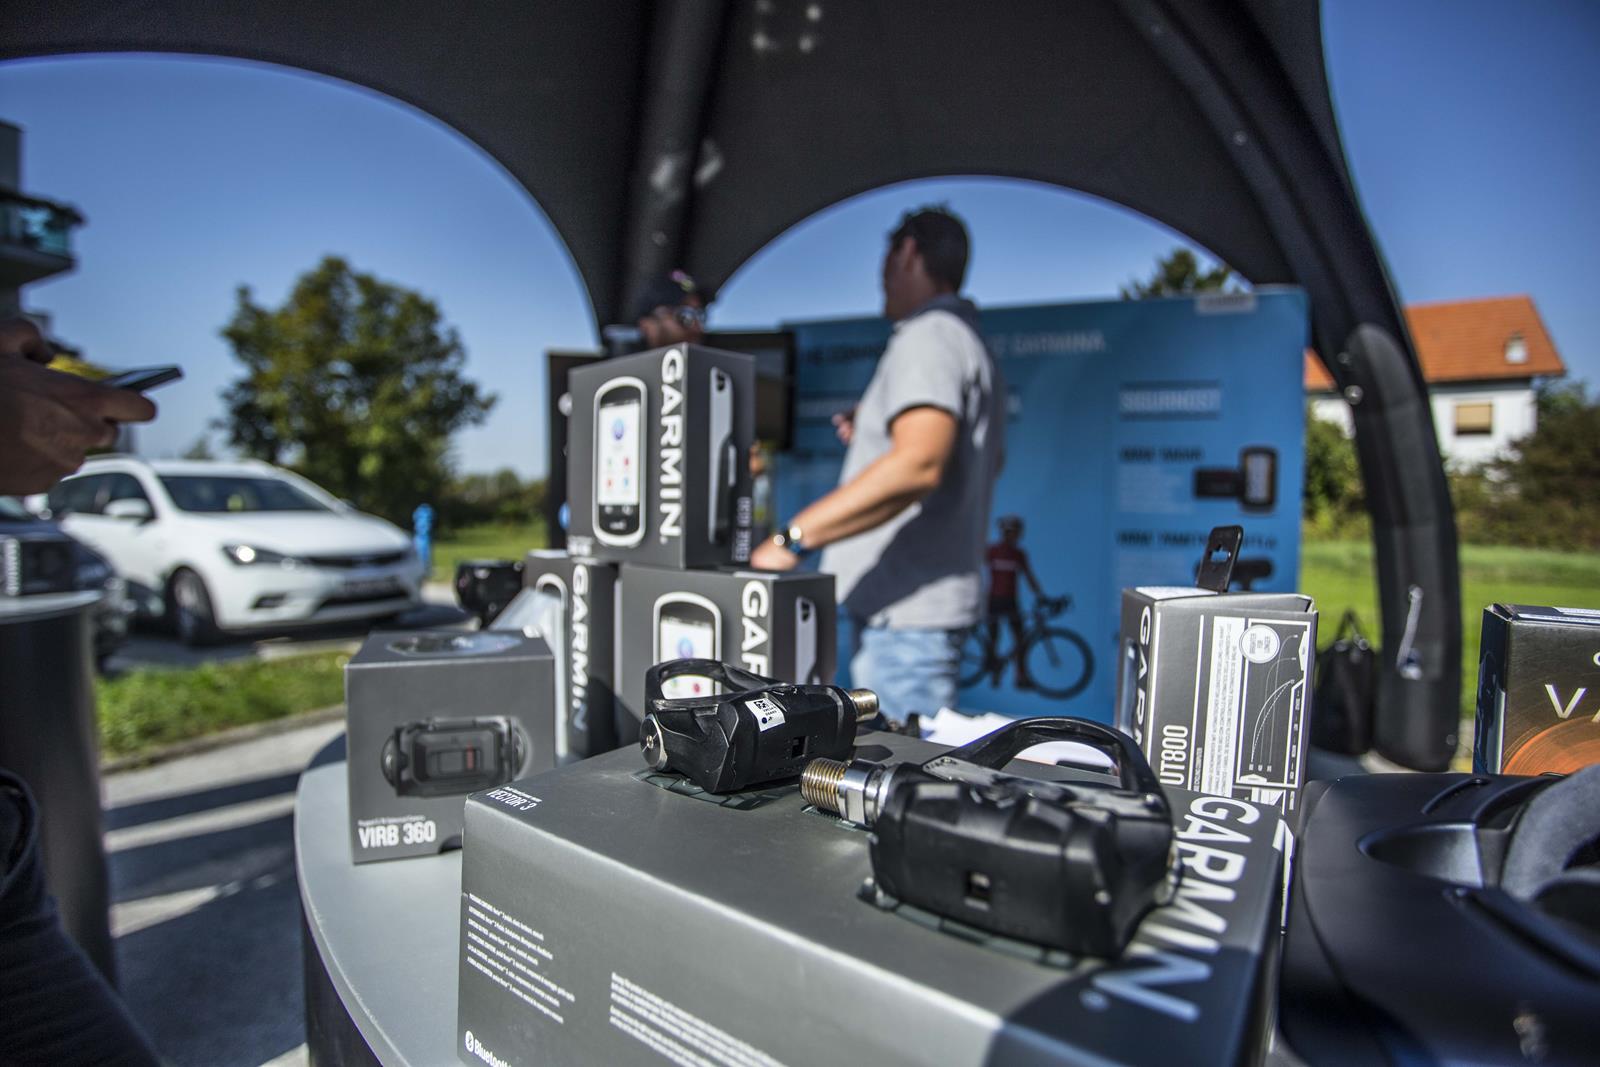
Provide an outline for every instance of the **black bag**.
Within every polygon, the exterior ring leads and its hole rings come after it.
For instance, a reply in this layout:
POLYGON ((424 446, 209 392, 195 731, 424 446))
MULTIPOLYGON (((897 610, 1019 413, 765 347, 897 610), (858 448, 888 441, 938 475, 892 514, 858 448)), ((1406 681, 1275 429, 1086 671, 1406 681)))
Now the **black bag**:
POLYGON ((1353 610, 1346 610, 1332 644, 1317 654, 1311 740, 1313 746, 1328 751, 1352 755, 1364 754, 1371 747, 1378 680, 1377 652, 1362 633, 1359 621, 1353 610))

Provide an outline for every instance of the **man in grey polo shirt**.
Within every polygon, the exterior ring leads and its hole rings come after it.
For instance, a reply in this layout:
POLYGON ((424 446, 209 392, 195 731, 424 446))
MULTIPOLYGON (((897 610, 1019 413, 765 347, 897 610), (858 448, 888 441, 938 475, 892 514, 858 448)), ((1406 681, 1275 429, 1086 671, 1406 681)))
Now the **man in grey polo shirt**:
POLYGON ((826 546, 820 567, 836 575, 841 608, 857 625, 858 647, 851 664, 852 684, 877 690, 886 713, 895 718, 955 705, 960 646, 965 632, 982 617, 982 566, 993 488, 1004 455, 1005 391, 1001 375, 979 334, 976 306, 958 296, 968 260, 968 237, 962 222, 942 207, 906 215, 891 236, 883 267, 885 315, 895 322, 894 333, 855 412, 836 420, 848 449, 838 488, 793 516, 751 557, 755 567, 791 569, 805 553, 826 546))

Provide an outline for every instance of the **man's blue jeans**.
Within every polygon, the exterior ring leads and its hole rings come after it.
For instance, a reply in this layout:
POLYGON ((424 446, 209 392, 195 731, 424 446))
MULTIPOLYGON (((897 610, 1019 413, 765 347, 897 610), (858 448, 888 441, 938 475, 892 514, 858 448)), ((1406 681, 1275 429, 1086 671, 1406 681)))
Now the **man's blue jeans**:
POLYGON ((856 628, 856 650, 850 663, 851 685, 872 690, 878 695, 883 712, 890 718, 903 723, 910 712, 932 715, 943 707, 956 707, 961 644, 967 632, 963 629, 891 629, 858 624, 856 628))

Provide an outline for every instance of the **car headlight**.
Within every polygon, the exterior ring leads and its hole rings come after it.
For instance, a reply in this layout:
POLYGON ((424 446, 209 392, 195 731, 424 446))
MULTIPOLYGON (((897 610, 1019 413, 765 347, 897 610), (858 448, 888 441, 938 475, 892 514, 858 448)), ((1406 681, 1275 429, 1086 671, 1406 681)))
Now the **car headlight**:
POLYGON ((292 566, 300 562, 297 558, 271 550, 245 544, 230 544, 222 546, 223 551, 233 563, 241 565, 274 564, 292 566))

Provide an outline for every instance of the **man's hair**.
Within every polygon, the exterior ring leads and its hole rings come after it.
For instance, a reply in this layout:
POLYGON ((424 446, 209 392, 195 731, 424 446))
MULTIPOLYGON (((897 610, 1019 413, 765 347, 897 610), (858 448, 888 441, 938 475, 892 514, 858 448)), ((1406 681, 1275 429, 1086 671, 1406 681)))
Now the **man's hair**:
POLYGON ((904 215, 890 237, 890 248, 898 248, 906 237, 914 238, 929 275, 937 282, 959 291, 963 283, 969 256, 969 238, 964 222, 944 205, 929 205, 904 215))

